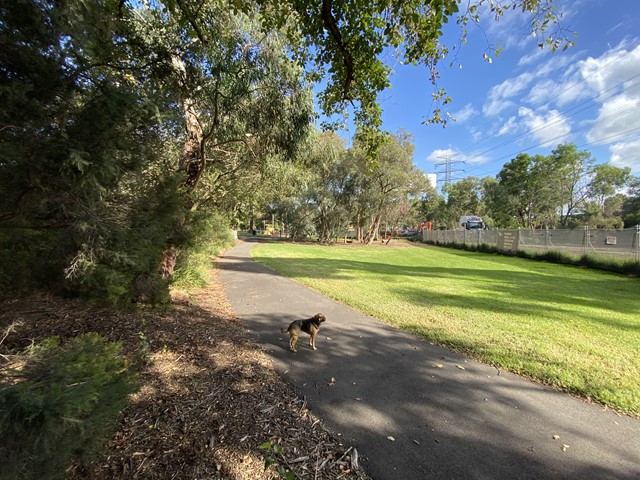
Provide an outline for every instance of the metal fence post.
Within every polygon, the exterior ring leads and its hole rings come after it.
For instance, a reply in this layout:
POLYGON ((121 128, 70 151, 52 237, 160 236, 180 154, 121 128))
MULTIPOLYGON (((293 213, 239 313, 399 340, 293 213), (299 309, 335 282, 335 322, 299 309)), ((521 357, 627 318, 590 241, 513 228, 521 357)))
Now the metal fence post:
POLYGON ((584 227, 583 246, 583 254, 584 256, 587 252, 589 241, 589 227, 587 226, 584 227))
POLYGON ((635 244, 635 260, 640 263, 640 225, 636 225, 635 244))
POLYGON ((549 250, 550 236, 550 232, 548 226, 545 230, 545 252, 548 252, 549 250))

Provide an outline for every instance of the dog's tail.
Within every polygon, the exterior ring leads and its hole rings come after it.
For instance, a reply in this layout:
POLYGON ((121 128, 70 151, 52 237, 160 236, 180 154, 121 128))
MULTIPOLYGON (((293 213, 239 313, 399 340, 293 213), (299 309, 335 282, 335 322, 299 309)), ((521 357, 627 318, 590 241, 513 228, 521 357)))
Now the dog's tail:
POLYGON ((289 333, 289 329, 286 329, 286 330, 282 328, 280 330, 282 334, 286 334, 289 333))

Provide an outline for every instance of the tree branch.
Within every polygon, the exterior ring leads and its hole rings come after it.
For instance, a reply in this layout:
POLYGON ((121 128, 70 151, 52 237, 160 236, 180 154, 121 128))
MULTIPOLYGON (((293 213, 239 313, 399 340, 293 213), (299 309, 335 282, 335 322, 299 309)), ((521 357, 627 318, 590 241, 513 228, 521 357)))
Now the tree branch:
POLYGON ((176 0, 176 3, 189 22, 198 37, 205 45, 209 45, 209 41, 207 37, 201 29, 197 23, 196 20, 186 4, 185 4, 184 0, 176 0))
POLYGON ((332 4, 331 0, 323 0, 321 13, 323 22, 325 26, 335 41, 342 56, 346 74, 343 89, 343 100, 350 100, 349 92, 354 76, 354 66, 353 57, 342 38, 340 31, 337 26, 335 18, 332 13, 332 4))

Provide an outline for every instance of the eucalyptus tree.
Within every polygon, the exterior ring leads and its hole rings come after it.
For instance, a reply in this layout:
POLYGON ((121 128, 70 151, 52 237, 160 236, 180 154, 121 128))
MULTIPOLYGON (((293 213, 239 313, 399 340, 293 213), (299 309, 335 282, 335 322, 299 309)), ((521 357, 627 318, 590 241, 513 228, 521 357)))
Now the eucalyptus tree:
POLYGON ((624 222, 624 226, 628 228, 635 226, 640 225, 640 177, 632 177, 628 183, 628 187, 627 197, 622 207, 622 217, 624 222))
POLYGON ((446 190, 447 194, 445 209, 447 217, 447 224, 451 227, 457 226, 460 216, 465 215, 484 215, 485 208, 482 196, 482 180, 477 177, 471 176, 458 181, 448 186, 446 190))
POLYGON ((619 168, 609 164, 598 164, 593 167, 589 178, 588 193, 584 203, 584 213, 581 217, 583 222, 591 227, 604 228, 620 228, 624 227, 623 210, 627 197, 623 192, 631 178, 631 168, 619 168))
MULTIPOLYGON (((420 194, 427 189, 428 182, 425 175, 413 165, 413 157, 414 147, 411 136, 406 132, 401 131, 388 137, 387 141, 381 145, 375 162, 375 166, 370 169, 365 179, 363 188, 359 195, 361 199, 361 206, 366 205, 366 232, 363 240, 370 245, 377 239, 382 219, 395 207, 405 203, 410 199, 419 198, 420 194)), ((367 149, 355 146, 360 155, 367 156, 367 149)))
POLYGON ((348 154, 344 139, 333 132, 316 132, 312 138, 310 151, 304 158, 304 168, 310 172, 308 189, 306 191, 308 205, 315 210, 314 220, 320 243, 331 243, 341 230, 345 230, 349 221, 349 208, 353 193, 353 183, 358 174, 358 166, 352 162, 348 154))
POLYGON ((509 162, 505 164, 497 176, 500 188, 493 191, 497 198, 493 198, 491 203, 494 207, 499 204, 500 212, 494 212, 494 217, 507 217, 516 220, 520 227, 533 229, 544 225, 549 221, 558 203, 549 199, 549 163, 543 155, 531 156, 522 152, 509 162))
POLYGON ((559 224, 565 227, 568 225, 577 208, 584 207, 589 194, 590 177, 595 160, 588 151, 578 151, 574 144, 562 144, 553 150, 549 158, 550 165, 547 174, 547 181, 551 189, 555 190, 558 200, 559 224))
MULTIPOLYGON (((314 80, 326 79, 318 98, 318 104, 327 117, 345 114, 350 108, 355 108, 354 119, 361 143, 374 152, 384 139, 381 130, 381 109, 377 95, 390 85, 391 68, 385 63, 382 54, 389 51, 394 52, 403 64, 425 65, 428 73, 425 81, 433 83, 435 107, 429 117, 429 122, 446 123, 447 115, 439 108, 450 100, 445 91, 438 84, 440 64, 449 52, 449 47, 441 42, 442 30, 445 24, 454 19, 460 27, 460 42, 466 41, 467 24, 480 22, 483 9, 496 19, 513 9, 528 13, 528 27, 540 46, 549 45, 552 50, 560 47, 565 48, 573 44, 563 29, 548 30, 551 25, 559 25, 552 0, 476 0, 462 4, 457 0, 412 0, 406 1, 384 0, 324 0, 320 2, 309 2, 298 0, 235 0, 231 2, 220 2, 212 0, 162 0, 162 5, 188 27, 193 37, 204 43, 210 41, 211 30, 206 27, 206 13, 209 3, 217 3, 259 19, 264 31, 271 31, 275 28, 285 32, 292 47, 291 59, 308 68, 309 77, 314 80)), ((484 58, 490 62, 490 55, 484 53, 484 58)))

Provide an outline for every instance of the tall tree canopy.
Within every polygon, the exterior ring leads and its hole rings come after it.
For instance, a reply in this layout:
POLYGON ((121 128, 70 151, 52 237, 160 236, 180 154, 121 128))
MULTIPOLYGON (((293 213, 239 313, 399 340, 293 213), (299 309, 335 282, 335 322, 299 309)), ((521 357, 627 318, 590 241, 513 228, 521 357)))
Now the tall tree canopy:
MULTIPOLYGON (((574 44, 559 27, 549 31, 549 25, 558 24, 553 0, 472 0, 461 7, 459 0, 411 0, 405 1, 383 0, 323 0, 315 2, 296 0, 235 0, 229 3, 235 10, 260 19, 264 31, 268 32, 276 28, 287 33, 292 51, 291 59, 306 67, 312 80, 326 79, 325 87, 319 95, 319 104, 325 115, 344 114, 351 106, 355 107, 355 122, 360 136, 373 151, 385 140, 381 131, 381 110, 377 95, 390 85, 390 67, 385 64, 381 54, 387 50, 393 51, 404 64, 426 65, 429 77, 425 79, 433 84, 436 104, 429 121, 446 123, 446 117, 441 111, 439 105, 448 101, 446 93, 438 84, 440 62, 446 57, 449 48, 441 41, 443 25, 454 19, 461 27, 461 41, 466 41, 466 28, 469 22, 480 23, 482 11, 488 13, 487 17, 499 18, 511 9, 529 13, 529 28, 542 47, 545 43, 553 49, 574 44)), ((204 43, 211 41, 211 33, 205 26, 204 6, 211 1, 191 0, 162 0, 161 4, 191 28, 192 35, 204 43)))
MULTIPOLYGON (((552 0, 476 0, 460 12, 458 0, 399 1, 325 0, 318 2, 283 0, 2 0, 0 6, 0 183, 2 198, 0 209, 0 287, 22 284, 60 285, 64 288, 118 301, 163 290, 158 264, 170 273, 178 251, 184 259, 203 234, 208 217, 217 211, 228 217, 252 203, 237 185, 265 185, 255 178, 265 175, 278 158, 294 159, 306 138, 313 115, 309 81, 327 80, 318 103, 327 116, 353 109, 367 163, 383 142, 378 94, 389 85, 389 70, 382 60, 382 52, 393 50, 404 62, 427 65, 431 82, 437 84, 439 63, 447 49, 440 41, 443 25, 455 17, 463 32, 468 21, 479 21, 482 7, 498 16, 515 7, 531 14, 531 29, 554 49, 562 44, 563 37, 542 36, 549 20, 554 20, 552 0)), ((446 102, 446 94, 435 86, 435 98, 446 102)), ((432 121, 444 121, 436 109, 432 121)))

